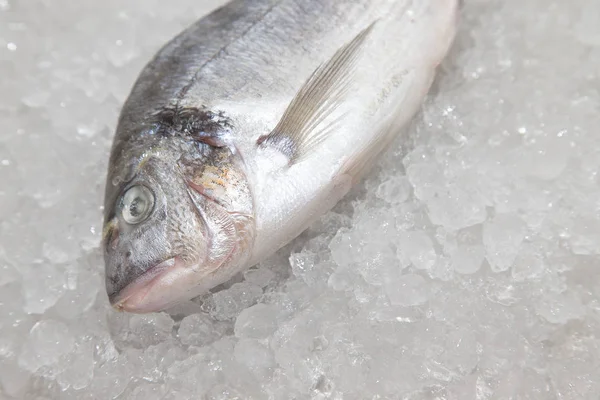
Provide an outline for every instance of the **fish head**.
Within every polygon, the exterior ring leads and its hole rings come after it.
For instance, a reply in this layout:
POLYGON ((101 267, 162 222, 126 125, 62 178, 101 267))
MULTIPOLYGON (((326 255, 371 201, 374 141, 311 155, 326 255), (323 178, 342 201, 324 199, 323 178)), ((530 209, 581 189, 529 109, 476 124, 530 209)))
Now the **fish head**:
MULTIPOLYGON (((133 171, 126 179, 109 179, 107 186, 103 240, 106 287, 110 302, 116 309, 136 313, 143 313, 160 311, 196 296, 227 280, 250 252, 248 237, 250 218, 245 218, 245 214, 230 210, 217 198, 212 198, 198 188, 201 177, 197 168, 182 167, 179 155, 175 152, 161 150, 152 152, 129 169, 133 171)), ((118 170, 112 174, 118 176, 118 170)))

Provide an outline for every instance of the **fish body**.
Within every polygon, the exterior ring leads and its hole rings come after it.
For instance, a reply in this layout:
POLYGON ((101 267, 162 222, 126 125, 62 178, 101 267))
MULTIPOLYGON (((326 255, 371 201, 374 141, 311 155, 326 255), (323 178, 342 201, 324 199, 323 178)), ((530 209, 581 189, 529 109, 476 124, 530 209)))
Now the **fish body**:
POLYGON ((121 112, 111 154, 105 197, 105 225, 103 238, 106 266, 106 287, 113 306, 132 312, 159 311, 203 293, 277 251, 333 206, 351 189, 419 108, 433 80, 436 68, 450 48, 456 22, 456 0, 235 0, 197 22, 167 44, 143 70, 121 112))

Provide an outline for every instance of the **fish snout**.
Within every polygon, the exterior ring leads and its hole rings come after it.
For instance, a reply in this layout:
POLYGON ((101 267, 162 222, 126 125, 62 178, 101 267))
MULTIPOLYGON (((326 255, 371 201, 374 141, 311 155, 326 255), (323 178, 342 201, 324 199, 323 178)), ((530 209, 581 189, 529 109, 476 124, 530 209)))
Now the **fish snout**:
MULTIPOLYGON (((144 313, 157 312, 162 310, 172 303, 173 289, 172 285, 174 276, 180 274, 185 268, 184 264, 179 257, 172 257, 151 267, 134 277, 125 275, 120 279, 113 280, 107 275, 106 282, 106 286, 110 302, 113 307, 119 311, 125 311, 135 313, 144 313)), ((125 268, 126 272, 133 268, 125 268)))

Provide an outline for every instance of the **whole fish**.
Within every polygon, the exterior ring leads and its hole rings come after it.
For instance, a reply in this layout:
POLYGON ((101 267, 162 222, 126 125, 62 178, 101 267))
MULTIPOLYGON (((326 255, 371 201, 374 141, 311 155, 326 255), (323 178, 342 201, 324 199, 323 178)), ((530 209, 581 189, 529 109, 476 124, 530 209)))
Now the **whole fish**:
POLYGON ((314 220, 334 206, 358 181, 419 108, 433 81, 435 70, 447 52, 455 33, 457 0, 234 0, 191 26, 165 46, 143 70, 121 112, 111 154, 106 189, 103 241, 106 269, 106 286, 111 304, 119 310, 142 313, 163 310, 208 291, 275 252, 306 229, 314 220))

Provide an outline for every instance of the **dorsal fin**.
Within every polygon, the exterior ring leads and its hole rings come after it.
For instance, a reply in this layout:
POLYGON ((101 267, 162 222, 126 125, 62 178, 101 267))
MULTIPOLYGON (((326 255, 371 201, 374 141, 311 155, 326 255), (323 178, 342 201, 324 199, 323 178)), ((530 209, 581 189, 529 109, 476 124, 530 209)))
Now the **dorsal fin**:
POLYGON ((301 160, 326 138, 336 120, 325 122, 339 106, 348 90, 357 58, 364 43, 375 24, 375 22, 361 32, 350 42, 339 49, 328 62, 318 67, 301 88, 289 105, 278 124, 272 132, 258 139, 257 145, 263 147, 270 146, 276 148, 288 157, 290 165, 301 160))

